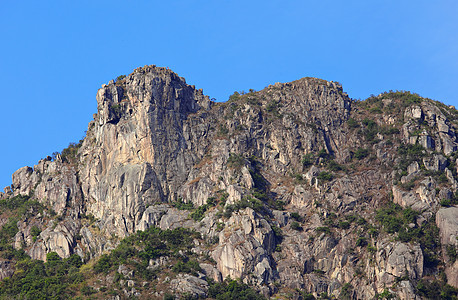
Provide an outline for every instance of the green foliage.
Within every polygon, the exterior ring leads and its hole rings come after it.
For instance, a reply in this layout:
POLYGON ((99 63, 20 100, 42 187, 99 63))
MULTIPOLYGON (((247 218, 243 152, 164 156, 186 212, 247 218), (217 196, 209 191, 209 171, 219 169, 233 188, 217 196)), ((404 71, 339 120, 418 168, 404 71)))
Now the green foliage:
POLYGON ((323 276, 327 273, 326 272, 320 269, 314 269, 313 272, 314 273, 318 275, 323 276))
POLYGON ((84 277, 79 271, 78 267, 81 263, 81 259, 76 256, 72 256, 66 259, 62 259, 55 253, 52 252, 47 255, 48 260, 46 263, 38 260, 31 260, 28 256, 17 262, 16 267, 16 271, 11 278, 5 278, 0 285, 0 298, 10 299, 14 298, 23 299, 60 299, 71 298, 78 290, 78 284, 84 281, 84 277), (78 264, 74 263, 78 260, 78 264))
POLYGON ((239 154, 231 153, 229 153, 229 157, 227 161, 227 164, 229 167, 239 169, 244 166, 245 162, 245 161, 244 157, 239 154))
POLYGON ((176 273, 187 273, 192 275, 197 276, 197 272, 201 272, 201 269, 199 263, 195 260, 189 260, 185 262, 179 261, 172 267, 172 271, 176 273))
POLYGON ((347 122, 348 126, 351 128, 358 128, 360 126, 358 122, 352 118, 349 118, 347 122))
POLYGON ((327 163, 327 169, 331 171, 337 172, 343 170, 343 166, 342 166, 333 160, 329 160, 327 163))
POLYGON ((278 118, 282 116, 281 115, 279 112, 280 105, 278 101, 273 100, 267 104, 266 109, 269 113, 273 114, 274 116, 278 118))
POLYGON ((417 293, 421 296, 425 297, 427 299, 451 299, 449 300, 457 299, 458 293, 458 289, 451 286, 443 282, 434 280, 435 281, 429 281, 425 279, 421 279, 418 283, 416 287, 417 293))
POLYGON ((424 147, 419 144, 403 144, 399 146, 398 150, 398 154, 404 157, 405 157, 417 160, 420 159, 425 156, 424 149, 425 151, 424 147))
POLYGON ((218 136, 224 137, 228 135, 229 131, 229 130, 225 125, 219 124, 218 129, 218 136))
POLYGON ((350 300, 354 298, 352 298, 353 292, 353 287, 350 283, 346 283, 342 286, 341 291, 339 297, 339 299, 346 300, 350 300))
POLYGON ((232 101, 236 101, 241 98, 239 97, 241 96, 239 92, 237 91, 235 91, 231 96, 230 94, 229 101, 234 102, 232 101))
POLYGON ((113 264, 110 258, 110 255, 106 254, 103 254, 99 259, 95 265, 94 264, 94 269, 96 273, 100 273, 105 272, 103 273, 108 273, 113 264))
POLYGON ((330 157, 329 153, 324 149, 321 149, 318 153, 318 157, 321 158, 323 158, 325 160, 329 159, 330 157))
POLYGON ((350 227, 350 223, 347 221, 342 221, 340 220, 338 224, 338 227, 342 229, 349 229, 350 227))
POLYGON ((297 222, 295 221, 291 223, 291 229, 299 231, 302 231, 303 230, 302 226, 297 222))
POLYGON ((232 212, 238 211, 246 208, 249 207, 256 211, 257 212, 262 213, 264 210, 264 206, 263 202, 258 199, 249 197, 247 197, 242 199, 242 200, 231 205, 226 205, 224 214, 223 215, 227 218, 229 218, 232 214, 232 212))
POLYGON ((70 143, 68 147, 62 150, 61 155, 62 161, 69 163, 73 163, 76 162, 77 155, 78 151, 82 145, 84 139, 82 139, 77 143, 70 143))
POLYGON ((387 127, 382 127, 381 129, 381 133, 385 135, 389 135, 398 134, 400 133, 400 130, 398 128, 390 126, 385 126, 387 127))
POLYGON ((369 245, 368 244, 367 249, 368 251, 373 254, 377 251, 377 248, 373 247, 375 246, 369 245))
MULTIPOLYGON (((258 193, 258 196, 265 190, 267 186, 267 182, 261 174, 259 169, 254 169, 256 170, 250 170, 250 174, 252 177, 256 191, 254 191, 258 193)), ((254 196, 261 200, 265 201, 267 200, 265 195, 260 198, 256 196, 254 196)))
POLYGON ((245 300, 262 300, 267 299, 262 295, 261 295, 250 287, 239 280, 232 280, 229 278, 220 283, 210 280, 209 281, 208 297, 218 300, 230 300, 234 299, 245 300))
POLYGON ((404 108, 413 104, 417 104, 422 102, 422 99, 418 94, 409 92, 410 91, 404 91, 400 90, 402 91, 395 91, 397 92, 392 91, 383 93, 381 97, 381 99, 393 99, 400 100, 404 108))
POLYGON ((381 294, 377 294, 377 299, 395 299, 395 296, 391 293, 390 293, 388 289, 385 288, 383 292, 381 294))
POLYGON ((415 187, 415 179, 413 179, 409 181, 401 184, 399 186, 404 190, 408 191, 413 190, 411 189, 415 187))
POLYGON ((437 255, 440 247, 439 234, 439 230, 435 224, 433 216, 429 221, 423 223, 421 227, 416 227, 410 228, 408 224, 415 223, 419 213, 409 208, 403 209, 398 205, 393 203, 376 211, 376 220, 381 223, 384 229, 388 233, 393 234, 397 233, 398 239, 403 242, 408 242, 414 240, 420 243, 424 257, 424 266, 427 268, 435 268, 439 262, 437 255))
POLYGON ((379 114, 383 113, 382 109, 378 107, 371 107, 369 110, 370 112, 375 114, 379 114))
POLYGON ((456 247, 455 245, 447 245, 446 248, 446 252, 450 259, 453 264, 455 262, 457 258, 457 254, 456 247))
POLYGON ((401 212, 401 208, 398 204, 393 204, 391 205, 383 208, 376 211, 376 220, 381 223, 384 228, 387 232, 392 234, 397 232, 401 229, 404 224, 403 219, 399 218, 400 210, 401 212))
POLYGON ((15 236, 18 231, 17 224, 18 220, 15 218, 9 218, 7 223, 2 226, 0 230, 0 244, 3 247, 7 246, 11 241, 11 239, 15 236))
POLYGON ((112 104, 110 108, 114 115, 118 116, 119 118, 119 114, 121 113, 122 108, 121 104, 117 103, 116 104, 112 104))
POLYGON ((366 119, 368 118, 364 119, 363 118, 362 122, 364 126, 363 131, 362 131, 365 137, 368 142, 376 142, 376 136, 378 132, 378 126, 376 122, 370 119, 366 119))
POLYGON ((399 154, 401 159, 400 160, 399 169, 405 171, 410 164, 415 161, 420 161, 426 154, 424 147, 418 144, 409 144, 405 145, 403 144, 399 146, 398 150, 398 154, 399 154))
POLYGON ((23 207, 30 198, 29 196, 18 195, 7 199, 0 200, 0 208, 3 212, 6 209, 11 210, 15 210, 19 208, 23 207))
POLYGON ((41 230, 36 226, 32 226, 32 227, 30 231, 31 237, 32 235, 34 242, 38 236, 41 232, 41 230))
POLYGON ((274 233, 276 238, 281 242, 282 238, 283 240, 283 235, 282 230, 278 227, 276 225, 272 224, 271 227, 274 233))
POLYGON ((91 286, 84 285, 81 289, 81 293, 86 296, 88 296, 97 292, 94 288, 90 287, 91 286))
POLYGON ((358 148, 356 152, 354 153, 354 157, 359 160, 360 160, 368 156, 369 154, 369 149, 362 148, 358 148))
POLYGON ((139 257, 147 266, 150 259, 154 259, 163 256, 169 256, 177 254, 179 250, 186 251, 192 248, 193 244, 193 239, 201 236, 197 233, 186 228, 178 228, 171 230, 162 230, 156 227, 152 227, 145 231, 140 231, 126 238, 109 254, 102 255, 94 266, 95 273, 106 273, 122 264, 124 264, 134 257, 139 257))
POLYGON ((190 214, 190 216, 193 220, 197 221, 201 221, 204 217, 204 215, 208 208, 208 205, 204 205, 200 206, 194 211, 190 214))
POLYGON ((325 171, 320 172, 317 176, 317 180, 318 179, 322 181, 331 181, 333 178, 333 174, 325 171))
POLYGON ((125 76, 127 75, 119 75, 116 79, 116 81, 119 81, 127 77, 125 76))
POLYGON ((171 205, 179 210, 193 210, 194 208, 194 206, 192 202, 186 203, 180 198, 178 198, 178 200, 174 202, 171 203, 171 205))
POLYGON ((302 300, 316 300, 316 299, 312 293, 309 293, 305 291, 300 291, 300 294, 302 298, 302 300))
POLYGON ((14 216, 23 217, 21 216, 29 217, 33 214, 39 213, 43 213, 44 206, 36 200, 31 200, 29 196, 18 195, 7 199, 0 200, 0 212, 4 212, 8 211, 8 214, 14 216))
POLYGON ((191 218, 196 221, 201 221, 204 217, 205 212, 211 207, 217 205, 217 201, 215 197, 209 197, 206 204, 200 206, 193 211, 190 215, 191 218))
POLYGON ((304 167, 308 167, 314 164, 315 162, 315 158, 313 154, 314 153, 309 153, 305 155, 304 154, 302 161, 301 161, 304 167))
POLYGON ((315 229, 317 233, 324 233, 329 235, 331 232, 329 227, 325 226, 321 227, 318 227, 315 229))
POLYGON ((163 300, 175 300, 176 298, 173 294, 167 293, 166 293, 163 298, 163 300))
POLYGON ((298 222, 303 222, 304 219, 303 218, 300 214, 296 212, 293 212, 290 214, 291 218, 292 218, 298 222))
POLYGON ((356 246, 359 247, 363 247, 367 245, 368 244, 366 238, 364 237, 358 237, 357 241, 356 242, 356 246))

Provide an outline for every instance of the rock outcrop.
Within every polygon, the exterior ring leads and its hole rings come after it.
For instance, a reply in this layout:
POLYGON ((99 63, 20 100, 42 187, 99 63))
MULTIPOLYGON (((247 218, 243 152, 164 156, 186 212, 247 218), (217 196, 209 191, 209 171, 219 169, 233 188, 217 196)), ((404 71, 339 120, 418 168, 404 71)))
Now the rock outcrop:
MULTIPOLYGON (((40 213, 32 209, 18 223, 18 231, 14 237, 14 248, 24 249, 32 258, 46 260, 46 253, 55 252, 62 258, 77 254, 87 261, 115 248, 124 237, 155 227, 163 230, 184 227, 198 232, 207 243, 194 242, 191 253, 208 257, 199 263, 200 271, 159 280, 177 294, 203 298, 207 295, 210 279, 221 282, 225 277, 238 278, 267 295, 280 294, 289 291, 363 299, 376 297, 381 294, 394 294, 401 299, 421 299, 417 285, 423 278, 438 278, 440 266, 430 266, 431 252, 438 251, 446 265, 445 270, 449 284, 458 287, 458 264, 446 251, 458 245, 457 207, 439 208, 440 204, 451 205, 455 203, 457 165, 456 112, 430 100, 408 93, 386 93, 362 102, 351 100, 338 83, 312 78, 305 78, 289 83, 277 83, 257 92, 235 93, 227 103, 216 103, 169 69, 146 65, 125 77, 102 86, 97 93, 97 112, 88 126, 86 137, 56 156, 40 160, 36 166, 21 168, 13 174, 13 185, 0 194, 0 200, 19 196, 37 200, 43 207, 40 213), (442 247, 424 246, 422 240, 435 212, 442 247), (399 220, 393 220, 381 213, 380 208, 390 208, 399 220)), ((142 296, 142 291, 131 270, 122 264, 116 273, 123 278, 124 296, 142 296)), ((146 268, 152 272, 171 267, 167 256, 150 261, 146 268)), ((0 279, 11 276, 10 262, 6 261, 0 279)), ((153 296, 162 297, 156 290, 153 296)))

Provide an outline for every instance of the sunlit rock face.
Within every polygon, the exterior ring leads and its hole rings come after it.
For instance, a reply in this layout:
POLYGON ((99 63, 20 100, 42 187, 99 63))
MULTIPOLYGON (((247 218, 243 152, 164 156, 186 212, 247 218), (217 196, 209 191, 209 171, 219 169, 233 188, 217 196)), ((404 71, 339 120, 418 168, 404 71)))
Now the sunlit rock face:
MULTIPOLYGON (((97 93, 97 112, 88 126, 86 138, 54 157, 43 159, 35 166, 21 168, 13 174, 13 185, 0 194, 0 200, 20 195, 37 200, 47 208, 42 212, 30 211, 18 223, 19 231, 14 238, 14 248, 22 248, 34 258, 44 260, 50 251, 66 258, 75 253, 86 259, 94 258, 116 247, 123 237, 154 226, 163 230, 184 227, 198 231, 209 244, 195 243, 193 253, 205 254, 209 261, 201 262, 202 275, 181 275, 171 281, 171 289, 203 297, 209 288, 204 276, 220 281, 227 277, 238 278, 268 295, 284 290, 300 290, 317 296, 324 293, 338 297, 351 282, 351 297, 358 299, 372 298, 386 291, 402 299, 420 299, 415 285, 435 272, 427 263, 429 257, 420 238, 407 238, 399 234, 417 232, 432 222, 437 224, 441 245, 435 248, 438 259, 442 260, 449 285, 458 286, 457 265, 447 253, 447 246, 457 247, 455 193, 458 186, 456 174, 456 112, 430 100, 408 94, 390 93, 371 98, 363 102, 351 100, 338 83, 312 78, 305 78, 289 83, 277 83, 257 92, 237 93, 226 103, 216 103, 168 69, 147 65, 100 88, 97 93), (400 220, 396 230, 387 230, 379 211, 392 203, 398 204, 390 213, 400 220), (39 234, 31 232, 34 226, 40 229, 39 234), (452 207, 440 208, 441 203, 452 207)), ((158 258, 148 266, 157 269, 167 264, 167 258, 158 258)), ((13 272, 9 263, 3 262, 4 267, 0 279, 13 272)))

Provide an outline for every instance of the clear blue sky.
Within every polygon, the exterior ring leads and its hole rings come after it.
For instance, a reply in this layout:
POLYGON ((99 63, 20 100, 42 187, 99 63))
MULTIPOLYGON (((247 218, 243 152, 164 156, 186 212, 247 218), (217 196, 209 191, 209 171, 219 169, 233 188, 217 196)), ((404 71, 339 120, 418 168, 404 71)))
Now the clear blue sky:
POLYGON ((261 89, 274 82, 286 82, 309 76, 341 82, 351 97, 363 99, 390 89, 409 90, 449 104, 457 105, 458 59, 458 1, 393 1, 389 0, 333 1, 280 0, 248 1, 155 1, 149 0, 93 1, 3 1, 0 10, 0 97, 2 105, 0 151, 2 160, 0 170, 0 188, 11 184, 11 173, 25 165, 33 166, 40 159, 82 138, 96 108, 95 94, 100 86, 121 74, 128 74, 136 67, 152 64, 169 67, 211 97, 224 102, 234 90, 261 89))

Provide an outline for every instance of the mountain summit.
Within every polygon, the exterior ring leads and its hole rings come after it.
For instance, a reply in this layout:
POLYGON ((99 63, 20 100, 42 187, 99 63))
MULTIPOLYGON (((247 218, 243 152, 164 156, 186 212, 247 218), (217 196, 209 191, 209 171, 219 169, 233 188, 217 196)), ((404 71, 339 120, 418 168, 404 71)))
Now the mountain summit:
POLYGON ((166 67, 146 66, 102 86, 97 93, 97 112, 88 126, 86 137, 52 157, 41 160, 33 167, 23 167, 13 174, 13 184, 0 194, 1 253, 0 296, 18 298, 91 296, 97 298, 204 298, 227 299, 238 297, 253 299, 268 297, 303 299, 364 299, 396 297, 402 299, 451 299, 457 296, 458 278, 457 248, 458 244, 457 141, 458 113, 454 108, 409 92, 387 92, 358 102, 349 98, 339 83, 313 78, 304 78, 288 83, 277 83, 259 91, 235 92, 225 104, 215 102, 166 67), (41 269, 48 283, 43 289, 32 284, 41 269))

